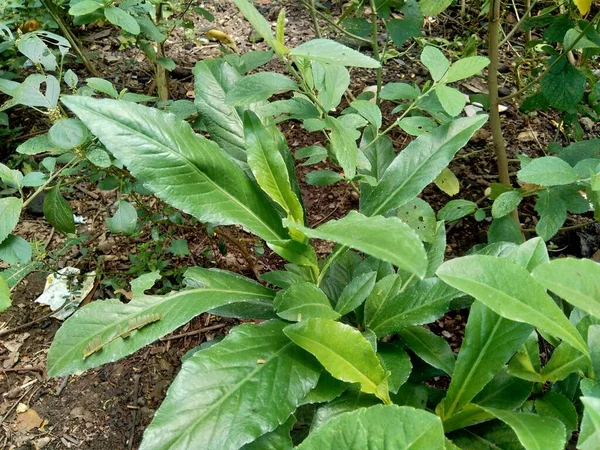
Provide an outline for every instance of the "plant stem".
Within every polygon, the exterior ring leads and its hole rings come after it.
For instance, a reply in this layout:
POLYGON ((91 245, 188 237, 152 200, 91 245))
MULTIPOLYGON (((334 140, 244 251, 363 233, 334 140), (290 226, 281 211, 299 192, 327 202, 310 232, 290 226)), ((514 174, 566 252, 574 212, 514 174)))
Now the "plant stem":
MULTIPOLYGON (((169 98, 169 76, 167 70, 157 62, 155 62, 155 79, 159 100, 165 103, 169 98)), ((163 8, 163 3, 159 2, 156 7, 156 19, 157 25, 162 20, 163 16, 162 10, 163 8)), ((157 44, 157 50, 156 54, 157 58, 165 58, 165 54, 164 41, 157 44)))
POLYGON ((370 0, 370 4, 372 12, 371 15, 372 27, 371 40, 371 44, 374 56, 374 58, 381 64, 376 70, 377 83, 376 98, 375 98, 377 106, 381 105, 380 104, 380 94, 382 86, 382 70, 378 39, 378 23, 377 8, 375 0, 370 0))
POLYGON ((317 38, 321 38, 322 36, 319 24, 318 23, 316 6, 315 5, 315 0, 310 0, 310 8, 309 8, 314 28, 315 34, 317 38))
MULTIPOLYGON (((490 6, 489 25, 488 50, 490 62, 488 69, 488 78, 490 113, 490 125, 493 139, 494 149, 497 161, 497 166, 500 183, 511 187, 506 151, 506 147, 502 131, 499 109, 498 86, 498 65, 499 63, 498 40, 500 25, 500 20, 501 0, 491 0, 490 6)), ((511 216, 516 223, 520 227, 517 209, 511 212, 511 216)))
POLYGON ((335 28, 347 36, 357 40, 361 42, 370 44, 371 42, 370 40, 352 33, 346 30, 342 27, 333 21, 328 17, 324 14, 319 11, 315 8, 311 7, 311 4, 307 3, 307 0, 302 0, 302 2, 310 11, 312 15, 313 11, 316 15, 335 28))
POLYGON ((47 187, 52 181, 58 177, 63 170, 72 165, 72 163, 77 161, 77 158, 74 158, 66 164, 49 177, 39 188, 24 201, 22 205, 22 209, 25 209, 31 202, 34 198, 47 188, 47 187))
POLYGON ((98 76, 98 73, 93 65, 85 54, 78 39, 71 31, 62 18, 59 8, 53 3, 53 0, 41 0, 41 2, 58 25, 65 37, 70 43, 75 54, 80 58, 87 69, 93 76, 98 76))

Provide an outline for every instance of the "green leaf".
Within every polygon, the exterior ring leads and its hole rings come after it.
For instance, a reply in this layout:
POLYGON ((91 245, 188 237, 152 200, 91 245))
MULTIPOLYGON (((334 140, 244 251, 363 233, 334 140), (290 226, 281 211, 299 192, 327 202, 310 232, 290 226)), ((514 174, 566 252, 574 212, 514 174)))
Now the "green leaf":
POLYGON ((448 392, 443 404, 442 417, 446 419, 461 411, 493 378, 503 367, 531 333, 531 329, 528 325, 515 322, 503 318, 482 304, 475 301, 471 308, 465 332, 465 337, 456 362, 448 392))
POLYGON ((430 244, 426 244, 426 248, 428 260, 428 266, 426 274, 426 278, 432 277, 444 260, 446 248, 446 233, 444 221, 438 221, 437 224, 434 239, 430 244))
POLYGON ((302 450, 334 450, 342 447, 346 450, 404 450, 445 450, 443 428, 440 419, 431 413, 406 406, 386 405, 376 405, 340 415, 310 434, 297 449, 302 450))
POLYGON ((382 89, 380 95, 382 99, 387 100, 412 100, 416 99, 419 95, 419 90, 407 83, 387 83, 382 89))
POLYGON ((244 117, 244 126, 248 163, 260 187, 278 204, 283 208, 291 219, 299 223, 304 223, 304 212, 301 204, 291 186, 285 162, 277 147, 276 141, 253 112, 247 111, 244 117))
POLYGON ((354 109, 363 117, 368 120, 370 124, 374 126, 378 129, 382 127, 382 116, 381 111, 377 105, 369 101, 363 100, 355 100, 349 105, 354 109))
POLYGON ((547 263, 549 260, 548 252, 544 240, 538 237, 529 240, 521 244, 516 248, 512 250, 508 253, 507 257, 517 264, 525 268, 530 272, 540 265, 547 263))
POLYGON ((542 79, 540 84, 542 93, 546 98, 551 106, 559 110, 564 111, 570 110, 582 100, 584 95, 587 82, 585 75, 569 62, 564 60, 548 72, 542 79))
POLYGON ((193 70, 195 81, 195 98, 194 102, 211 138, 230 156, 241 163, 243 169, 245 165, 246 156, 244 130, 242 117, 236 108, 225 103, 227 93, 237 81, 241 79, 240 74, 230 65, 222 59, 211 59, 197 62, 193 70))
POLYGON ((497 218, 505 216, 511 213, 515 209, 517 208, 523 198, 522 192, 514 190, 510 191, 504 192, 497 197, 494 201, 492 208, 492 217, 497 218))
POLYGON ((275 48, 275 39, 272 33, 269 23, 253 5, 249 0, 233 0, 232 1, 252 26, 252 28, 273 48, 275 48))
POLYGON ((356 140, 360 137, 360 133, 353 128, 347 126, 339 119, 327 116, 326 121, 327 127, 331 129, 330 138, 330 146, 331 152, 337 160, 339 164, 342 168, 346 177, 350 179, 354 178, 361 154, 356 144, 356 140))
POLYGON ((239 291, 249 294, 248 298, 214 308, 209 311, 213 314, 224 317, 233 317, 241 319, 267 319, 276 318, 273 307, 273 302, 274 292, 264 287, 255 281, 225 270, 213 269, 208 270, 197 267, 193 267, 186 270, 185 275, 185 284, 189 287, 204 287, 214 289, 229 289, 234 288, 239 291))
POLYGON ((502 316, 508 319, 531 324, 540 330, 563 340, 587 355, 588 351, 585 343, 578 332, 565 316, 562 311, 545 291, 544 287, 530 276, 527 270, 506 259, 483 255, 472 255, 445 262, 438 270, 437 274, 442 280, 454 287, 472 296, 502 316))
POLYGON ((14 197, 0 198, 0 243, 6 239, 14 229, 18 223, 23 203, 21 199, 14 197))
POLYGON ((436 16, 445 10, 452 2, 452 0, 420 0, 419 5, 423 15, 426 16, 436 16))
POLYGON ((359 383, 363 392, 375 395, 386 403, 390 403, 387 378, 386 374, 371 345, 358 330, 348 325, 326 319, 311 318, 286 327, 283 332, 296 344, 315 356, 328 372, 336 378, 346 382, 359 383))
POLYGON ((450 222, 453 221, 458 220, 477 211, 478 207, 476 203, 466 200, 458 199, 449 201, 438 213, 438 219, 450 222))
POLYGON ((398 208, 397 215, 401 220, 409 225, 419 236, 422 241, 430 243, 434 241, 437 228, 437 222, 435 217, 435 213, 429 204, 418 197, 398 208))
POLYGON ((386 22, 386 28, 392 40, 397 47, 401 47, 406 41, 412 37, 421 36, 422 32, 421 29, 423 25, 423 15, 416 0, 407 0, 403 5, 400 11, 403 17, 402 19, 391 19, 386 22))
POLYGON ((243 77, 235 83, 227 93, 225 98, 225 102, 230 105, 235 106, 247 105, 256 102, 268 99, 272 95, 298 89, 297 84, 289 78, 279 73, 267 72, 260 72, 243 77))
POLYGON ((10 289, 8 284, 4 277, 5 276, 0 276, 0 312, 4 311, 11 306, 11 300, 10 289))
POLYGON ((75 226, 72 209, 69 204, 60 193, 60 187, 57 185, 48 193, 44 199, 43 208, 44 216, 57 231, 67 234, 70 233, 75 233, 75 226))
POLYGON ((550 290, 568 302, 594 316, 600 319, 600 265, 594 261, 586 259, 564 258, 560 258, 539 266, 532 272, 532 276, 546 288, 550 290))
POLYGON ((435 92, 440 103, 444 109, 451 117, 455 117, 461 114, 462 111, 466 104, 466 96, 456 89, 442 84, 440 84, 435 87, 435 92))
POLYGON ((228 224, 239 224, 249 231, 267 240, 279 240, 287 237, 275 208, 258 188, 231 159, 226 156, 216 144, 194 133, 188 123, 176 119, 173 115, 132 103, 67 96, 62 100, 88 127, 118 159, 125 163, 133 175, 161 199, 204 222, 223 225, 228 224))
POLYGON ((310 229, 287 221, 287 226, 300 230, 308 237, 333 241, 358 250, 395 265, 422 278, 425 273, 427 265, 427 256, 420 240, 414 231, 407 225, 397 218, 393 217, 388 218, 380 217, 367 217, 352 210, 346 217, 328 222, 315 229, 310 229))
POLYGON ((27 77, 12 94, 13 98, 13 102, 27 106, 35 107, 52 108, 56 107, 60 93, 60 87, 57 79, 52 75, 45 76, 40 74, 32 74, 27 77), (45 84, 45 92, 42 92, 41 86, 45 84))
POLYGON ((276 429, 261 436, 252 442, 241 447, 240 450, 293 450, 293 444, 290 433, 296 421, 295 415, 291 415, 286 422, 276 428, 276 429))
POLYGON ((535 414, 514 412, 488 407, 483 407, 484 410, 493 415, 511 427, 526 450, 563 450, 566 443, 566 437, 565 428, 563 424, 560 420, 552 418, 539 416, 535 414))
MULTIPOLYGON (((49 352, 47 369, 49 376, 56 377, 79 372, 119 359, 132 353, 183 325, 193 318, 202 313, 227 304, 251 300, 271 301, 275 292, 251 282, 252 290, 247 289, 248 282, 244 278, 233 274, 225 273, 227 286, 210 287, 198 286, 198 282, 190 288, 162 296, 138 296, 126 304, 115 299, 93 302, 81 308, 72 316, 67 319, 56 335, 49 352), (127 337, 118 337, 120 332, 127 329, 130 323, 138 318, 151 317, 157 314, 161 318, 133 332, 127 337), (85 348, 96 339, 101 343, 107 343, 101 349, 84 359, 85 348)), ((223 272, 214 273, 206 269, 194 268, 195 273, 201 273, 209 279, 214 276, 223 278, 223 272)))
POLYGON ((433 120, 427 117, 419 116, 415 116, 413 117, 406 117, 402 119, 398 122, 398 126, 407 133, 414 136, 420 136, 426 134, 431 131, 437 128, 438 124, 433 120))
POLYGON ((350 385, 339 380, 330 375, 328 371, 323 371, 315 388, 310 391, 302 401, 300 405, 319 403, 327 403, 332 401, 344 393, 348 389, 350 385))
POLYGON ((420 358, 428 364, 438 369, 442 370, 449 375, 453 374, 456 359, 456 355, 452 351, 448 343, 441 337, 434 334, 426 328, 415 326, 409 326, 400 330, 398 334, 408 347, 412 351, 420 358))
POLYGON ((21 182, 21 186, 26 187, 38 187, 44 184, 47 179, 47 175, 41 172, 33 171, 24 176, 21 182))
POLYGON ((134 297, 143 296, 145 291, 153 287, 156 282, 161 278, 160 271, 154 271, 152 272, 146 273, 139 276, 130 282, 132 292, 134 297))
POLYGON ((583 354, 573 347, 565 343, 561 343, 556 348, 547 364, 542 368, 541 373, 542 380, 553 382, 563 380, 573 373, 582 373, 588 370, 589 366, 589 359, 583 354))
POLYGON ((412 364, 409 356, 401 347, 396 344, 382 342, 379 343, 377 353, 381 360, 385 371, 389 373, 388 382, 390 392, 397 394, 400 388, 408 379, 412 369, 412 364))
POLYGON ((470 118, 462 118, 446 124, 427 134, 419 137, 409 144, 394 160, 385 172, 377 186, 361 206, 361 212, 369 216, 388 213, 391 209, 399 207, 415 198, 424 188, 434 180, 437 176, 449 163, 456 153, 487 120, 487 116, 475 116, 470 118))
POLYGON ((479 56, 474 56, 461 59, 452 64, 448 70, 444 79, 444 83, 450 83, 471 77, 477 74, 490 64, 490 60, 488 58, 479 56))
POLYGON ((114 87, 111 82, 102 78, 97 78, 94 77, 86 79, 86 84, 93 89, 97 91, 105 94, 115 99, 118 98, 119 94, 114 87))
POLYGON ((375 68, 381 67, 379 62, 348 47, 334 41, 327 39, 313 39, 291 50, 290 55, 296 57, 302 57, 312 61, 318 61, 332 64, 352 67, 375 68))
POLYGON ((577 181, 579 177, 576 171, 565 161, 557 157, 551 156, 532 159, 532 161, 517 172, 517 176, 520 181, 545 186, 567 185, 577 181))
POLYGON ((98 2, 93 1, 89 0, 84 0, 71 6, 69 10, 69 14, 73 16, 81 16, 89 14, 99 9, 104 7, 104 5, 98 2))
POLYGON ((10 264, 15 264, 17 263, 26 264, 31 260, 32 252, 31 245, 21 237, 10 234, 0 245, 0 259, 10 264))
POLYGON ((285 323, 278 321, 269 321, 259 325, 247 324, 235 327, 223 341, 205 350, 198 351, 184 363, 180 372, 168 391, 167 396, 144 434, 140 450, 189 448, 197 443, 209 443, 211 450, 236 449, 275 429, 289 417, 306 394, 316 385, 321 371, 314 359, 289 341, 282 332, 285 323), (268 406, 256 414, 257 399, 261 399, 268 406), (185 414, 181 413, 185 404, 185 414))
POLYGON ((309 318, 320 318, 336 320, 340 317, 339 313, 334 311, 327 296, 314 284, 307 282, 299 282, 286 289, 280 291, 275 295, 274 304, 278 315, 285 320, 294 321, 299 321, 309 318))
POLYGON ((51 143, 47 134, 42 135, 33 137, 21 144, 16 149, 17 153, 29 155, 35 155, 46 152, 49 152, 55 149, 52 143, 51 143))
POLYGON ((330 170, 318 170, 310 172, 306 175, 306 184, 314 186, 324 186, 333 184, 340 181, 345 178, 338 173, 330 170))
POLYGON ((543 382, 543 377, 539 374, 541 365, 537 331, 533 331, 515 355, 511 359, 507 368, 508 373, 525 380, 536 382, 543 382))
POLYGON ((175 256, 181 257, 185 256, 190 255, 188 244, 186 239, 173 239, 169 247, 169 251, 175 256))
POLYGON ((113 217, 106 218, 107 225, 111 233, 122 234, 126 236, 131 235, 136 232, 138 215, 135 207, 128 202, 123 200, 118 202, 118 208, 113 217))
POLYGON ((41 34, 35 33, 27 33, 16 41, 19 52, 26 56, 34 64, 43 66, 43 69, 50 71, 56 71, 57 67, 57 60, 55 54, 50 49, 44 40, 41 39, 41 34))
POLYGON ((535 400, 535 404, 536 412, 541 416, 554 418, 560 420, 564 425, 569 435, 578 428, 578 416, 573 403, 562 394, 555 392, 547 392, 544 396, 535 400))
POLYGON ((136 20, 127 12, 120 8, 115 6, 109 6, 104 8, 104 14, 107 20, 111 23, 120 27, 125 31, 131 34, 136 35, 140 34, 140 27, 136 20))
POLYGON ((374 288, 376 282, 377 272, 368 272, 354 278, 343 290, 336 304, 335 309, 340 315, 344 315, 354 310, 362 304, 374 288))
POLYGON ((86 155, 89 161, 96 166, 102 168, 107 168, 111 166, 112 162, 108 153, 99 147, 93 147, 88 150, 87 155, 86 155))
POLYGON ((376 287, 372 294, 367 300, 365 307, 365 323, 368 328, 375 332, 379 338, 389 335, 408 326, 420 325, 433 322, 448 311, 451 300, 460 295, 460 292, 444 283, 437 278, 429 278, 412 284, 394 295, 382 295, 387 292, 376 287))
POLYGON ((581 401, 585 407, 579 437, 577 444, 577 448, 581 450, 596 450, 600 444, 600 399, 592 397, 581 397, 581 401))
POLYGON ((426 46, 423 50, 420 58, 422 63, 429 71, 434 81, 440 81, 449 69, 450 63, 444 55, 438 48, 430 46, 426 46))

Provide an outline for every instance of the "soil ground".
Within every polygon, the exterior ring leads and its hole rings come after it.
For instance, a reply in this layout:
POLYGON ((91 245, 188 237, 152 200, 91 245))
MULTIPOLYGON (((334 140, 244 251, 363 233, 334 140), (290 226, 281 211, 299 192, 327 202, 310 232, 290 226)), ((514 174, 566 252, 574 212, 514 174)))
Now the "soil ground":
MULTIPOLYGON (((163 339, 122 360, 79 375, 58 379, 50 379, 45 372, 46 354, 60 322, 47 316, 47 309, 33 302, 43 290, 46 273, 34 273, 19 285, 13 296, 13 306, 0 316, 0 332, 34 321, 32 325, 0 338, 0 449, 135 449, 139 444, 144 428, 148 425, 179 368, 181 358, 189 349, 227 333, 234 321, 204 314, 163 339), (28 431, 29 422, 16 413, 25 408, 31 409, 28 419, 39 424, 28 431)), ((112 236, 106 230, 103 217, 116 199, 116 191, 101 191, 92 184, 80 181, 69 193, 68 199, 76 214, 85 218, 78 231, 93 237, 86 243, 89 253, 77 248, 57 257, 52 263, 56 267, 75 266, 86 272, 93 270, 100 260, 104 273, 125 274, 131 267, 129 255, 137 253, 140 244, 151 238, 148 229, 134 240, 112 236)), ((180 230, 175 237, 188 239, 190 255, 172 258, 169 267, 177 268, 198 265, 228 269, 250 276, 281 267, 282 260, 266 251, 263 255, 254 254, 254 239, 233 227, 225 232, 237 237, 251 257, 251 262, 225 235, 211 236, 197 230, 180 230)), ((147 93, 152 91, 152 73, 143 55, 132 48, 121 50, 115 29, 93 25, 79 32, 98 69, 120 89, 126 88, 133 92, 147 93)), ((490 132, 483 128, 450 166, 461 182, 460 198, 481 201, 486 188, 496 179, 490 132)), ((556 133, 555 118, 544 113, 533 116, 521 115, 512 103, 502 118, 510 157, 521 151, 533 155, 542 154, 556 133)), ((193 97, 192 69, 195 61, 220 54, 216 44, 204 45, 178 28, 167 42, 167 52, 179 65, 171 84, 171 96, 182 99, 193 97)), ((303 180, 301 186, 310 226, 343 216, 359 204, 350 186, 339 184, 327 187, 308 186, 303 180)), ((285 7, 288 21, 286 30, 287 44, 292 47, 315 36, 309 15, 298 1, 262 0, 256 3, 267 19, 274 22, 281 7, 285 7)), ((264 43, 252 44, 248 38, 253 31, 229 1, 210 1, 202 4, 216 16, 214 26, 233 36, 240 53, 265 48, 264 43)), ((589 257, 597 255, 600 247, 598 226, 560 234, 551 244, 554 255, 568 254, 589 257)), ((485 241, 487 222, 479 223, 472 219, 464 219, 448 228, 447 257, 462 255, 472 246, 485 241)), ((484 40, 484 31, 478 18, 471 15, 467 24, 457 22, 456 11, 450 10, 425 26, 426 35, 446 38, 450 45, 468 29, 484 40)), ((419 46, 402 48, 402 55, 388 61, 384 74, 385 82, 414 79, 422 86, 427 74, 418 63, 419 46)), ((65 243, 38 214, 27 213, 17 232, 21 236, 46 243, 50 251, 58 249, 65 243)), ((467 316, 466 311, 455 311, 431 325, 431 329, 448 339, 455 349, 460 345, 467 316)), ((291 120, 283 124, 282 129, 292 150, 319 142, 320 135, 308 133, 291 120)), ((44 131, 49 126, 24 110, 16 109, 11 114, 17 115, 28 134, 44 131)), ((376 84, 373 72, 355 70, 351 91, 356 95, 366 86, 376 84)), ((451 198, 431 185, 422 195, 437 211, 451 198)), ((88 301, 115 295, 114 287, 98 284, 88 301)), ((534 208, 525 206, 522 218, 525 228, 535 227, 534 208)), ((397 152, 410 141, 399 129, 391 134, 397 152)), ((460 86, 466 93, 485 88, 483 79, 474 79, 460 86)), ((509 48, 504 48, 504 63, 509 67, 514 56, 509 48)), ((324 256, 332 249, 329 243, 319 243, 319 256, 324 256)), ((190 12, 197 28, 209 25, 204 19, 190 12)), ((302 181, 309 169, 298 163, 298 175, 302 181)), ((514 89, 509 74, 505 74, 504 90, 514 89)), ((72 65, 81 79, 86 77, 85 69, 72 65)), ((271 70, 280 70, 276 62, 268 64, 271 70)), ((161 208, 161 204, 150 204, 148 208, 161 208)), ((513 162, 510 170, 515 171, 519 167, 513 162)))

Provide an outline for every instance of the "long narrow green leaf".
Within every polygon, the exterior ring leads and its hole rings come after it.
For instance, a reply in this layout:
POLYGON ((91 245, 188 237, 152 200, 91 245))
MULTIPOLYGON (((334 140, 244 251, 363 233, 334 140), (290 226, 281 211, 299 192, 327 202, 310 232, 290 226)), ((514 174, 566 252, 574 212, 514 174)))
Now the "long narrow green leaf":
POLYGON ((412 142, 397 156, 384 173, 380 182, 361 206, 361 212, 368 216, 381 215, 412 200, 429 184, 434 180, 449 163, 457 152, 468 142, 471 137, 487 120, 487 115, 479 115, 469 118, 457 119, 447 124, 442 125, 426 135, 420 136, 412 142))
POLYGON ((407 406, 385 405, 377 405, 340 415, 310 434, 296 450, 366 450, 445 450, 443 427, 439 418, 428 412, 407 406))
POLYGON ((568 302, 594 316, 600 319, 600 264, 588 259, 565 258, 563 259, 556 259, 538 267, 533 271, 532 276, 547 288, 568 302))
POLYGON ((300 226, 286 221, 287 226, 297 229, 309 237, 333 241, 358 250, 395 265, 422 278, 427 268, 427 256, 422 243, 415 232, 407 225, 396 217, 367 217, 352 210, 346 217, 328 222, 315 229, 300 226))
POLYGON ((251 111, 247 111, 244 116, 244 128, 248 163, 260 187, 278 204, 286 211, 291 219, 299 223, 304 223, 304 212, 299 200, 291 186, 285 162, 278 150, 276 142, 257 116, 251 111))
POLYGON ((63 101, 103 143, 145 186, 166 202, 203 221, 222 225, 239 224, 249 231, 267 240, 286 239, 286 233, 281 224, 278 213, 259 188, 243 173, 242 169, 229 159, 216 144, 194 133, 189 124, 161 111, 128 102, 104 99, 100 100, 82 96, 65 96, 63 101))
POLYGON ((452 375, 455 365, 456 357, 449 345, 443 338, 422 327, 416 326, 411 326, 402 329, 398 333, 401 339, 405 342, 409 349, 428 364, 445 372, 449 375, 452 375))
POLYGON ((448 392, 443 404, 443 418, 447 419, 467 405, 493 378, 502 368, 523 343, 531 332, 531 327, 525 324, 511 321, 503 318, 482 304, 475 301, 470 311, 463 343, 456 362, 448 392))
POLYGON ((257 325, 245 324, 234 328, 227 338, 206 350, 199 351, 184 363, 180 372, 170 388, 165 399, 145 433, 140 450, 165 450, 203 448, 214 450, 236 449, 275 429, 289 417, 304 397, 317 383, 321 370, 315 359, 289 341, 282 332, 286 323, 274 320, 257 325))
POLYGON ((502 316, 508 319, 531 324, 540 330, 563 340, 579 350, 586 355, 589 355, 586 344, 579 333, 552 299, 545 291, 544 287, 532 277, 526 269, 514 263, 507 259, 484 255, 472 255, 445 262, 437 271, 438 276, 448 284, 474 297, 502 316))
POLYGON ((285 328, 284 332, 293 342, 314 355, 330 374, 343 381, 354 383, 360 383, 362 392, 374 394, 385 402, 390 403, 387 379, 385 372, 371 345, 356 328, 328 319, 311 318, 285 328))
MULTIPOLYGON (((204 288, 192 288, 162 296, 139 296, 125 304, 115 299, 92 302, 79 310, 65 322, 56 334, 48 355, 47 371, 49 375, 55 377, 80 372, 124 357, 174 330, 201 313, 226 304, 253 299, 272 300, 274 292, 259 285, 261 289, 248 292, 246 283, 238 281, 236 275, 231 275, 228 287, 204 288), (130 327, 151 319, 157 319, 126 334, 130 327), (101 347, 84 358, 84 355, 99 346, 101 347)), ((196 268, 196 272, 202 270, 208 270, 196 268)))

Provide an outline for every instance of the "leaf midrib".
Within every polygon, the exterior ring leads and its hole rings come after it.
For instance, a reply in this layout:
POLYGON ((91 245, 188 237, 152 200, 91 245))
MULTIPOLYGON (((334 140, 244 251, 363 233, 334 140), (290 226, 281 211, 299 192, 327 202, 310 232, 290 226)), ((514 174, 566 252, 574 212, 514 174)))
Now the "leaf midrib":
MULTIPOLYGON (((218 191, 235 203, 249 215, 271 232, 275 240, 285 238, 281 236, 267 224, 260 217, 255 214, 234 196, 217 184, 204 172, 200 168, 194 164, 184 155, 175 151, 169 147, 154 139, 138 131, 107 116, 99 114, 86 106, 79 104, 77 106, 86 110, 92 114, 100 115, 101 117, 135 133, 142 136, 147 139, 158 147, 164 149, 169 153, 175 155, 178 159, 180 158, 184 160, 187 165, 192 167, 200 176, 204 178, 218 191)), ((198 136, 194 132, 194 137, 198 136)), ((220 148, 219 146, 219 151, 224 151, 220 148)), ((243 174, 244 178, 247 175, 243 174)))

